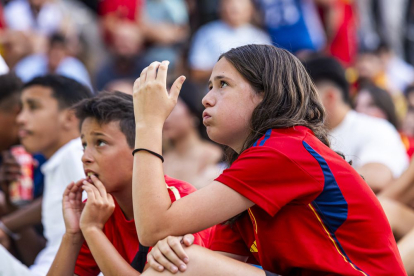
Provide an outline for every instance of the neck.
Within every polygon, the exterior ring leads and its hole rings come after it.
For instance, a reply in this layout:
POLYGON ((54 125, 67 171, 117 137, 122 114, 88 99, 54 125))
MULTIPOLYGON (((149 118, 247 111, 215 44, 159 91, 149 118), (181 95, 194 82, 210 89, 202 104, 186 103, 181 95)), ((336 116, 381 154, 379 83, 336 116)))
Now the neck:
MULTIPOLYGON (((127 220, 131 220, 134 219, 133 205, 132 196, 132 186, 131 184, 129 185, 124 185, 125 187, 129 187, 116 192, 111 193, 111 194, 117 202, 127 220)), ((132 179, 131 178, 131 182, 132 184, 132 179)))
POLYGON ((64 132, 63 134, 62 132, 61 138, 55 145, 55 146, 41 153, 45 156, 46 159, 48 159, 56 153, 59 149, 72 140, 78 137, 79 137, 79 133, 75 132, 64 132))
POLYGON ((183 136, 178 139, 173 141, 174 147, 174 149, 178 154, 183 155, 187 153, 192 151, 194 147, 198 145, 202 142, 199 136, 199 135, 195 129, 191 129, 187 134, 183 136))
POLYGON ((327 122, 327 126, 329 130, 331 130, 335 128, 340 124, 341 124, 347 114, 351 109, 348 105, 344 103, 340 103, 335 107, 335 111, 331 112, 328 115, 329 120, 327 122))

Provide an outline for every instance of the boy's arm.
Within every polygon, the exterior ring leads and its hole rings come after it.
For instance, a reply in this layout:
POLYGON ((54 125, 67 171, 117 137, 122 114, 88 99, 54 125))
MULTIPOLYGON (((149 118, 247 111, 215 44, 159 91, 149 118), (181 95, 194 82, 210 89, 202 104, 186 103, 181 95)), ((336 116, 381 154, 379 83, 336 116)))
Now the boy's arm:
POLYGON ((66 275, 70 276, 74 275, 75 267, 78 255, 81 249, 84 239, 79 225, 82 212, 84 205, 82 201, 82 188, 81 190, 82 179, 76 183, 71 182, 67 187, 63 195, 62 202, 63 214, 66 231, 63 237, 58 251, 47 275, 65 276, 66 275))
POLYGON ((116 249, 108 239, 102 229, 109 218, 112 214, 115 208, 115 202, 111 195, 107 193, 105 188, 101 182, 93 175, 91 177, 94 185, 84 180, 82 188, 88 193, 88 198, 80 220, 80 228, 91 252, 102 273, 107 276, 110 275, 140 275, 118 252, 116 249))
POLYGON ((56 256, 47 275, 48 276, 56 275, 63 276, 73 276, 74 274, 77 257, 82 246, 84 240, 82 234, 78 235, 65 233, 62 239, 62 241, 56 256))
POLYGON ((102 230, 95 227, 91 227, 83 230, 82 231, 89 248, 91 251, 93 256, 101 271, 105 276, 116 275, 140 275, 140 273, 133 268, 118 252, 116 249, 108 239, 105 234, 102 230))

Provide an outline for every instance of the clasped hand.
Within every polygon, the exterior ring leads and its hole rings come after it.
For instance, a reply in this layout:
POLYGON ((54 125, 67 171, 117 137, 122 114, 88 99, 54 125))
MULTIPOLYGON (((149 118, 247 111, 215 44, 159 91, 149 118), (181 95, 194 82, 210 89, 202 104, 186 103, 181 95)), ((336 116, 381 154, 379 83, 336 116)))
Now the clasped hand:
POLYGON ((62 201, 64 219, 66 228, 66 233, 72 235, 81 235, 83 231, 91 229, 98 229, 102 230, 106 222, 112 214, 115 208, 115 203, 113 197, 107 193, 105 188, 101 181, 96 176, 92 175, 91 178, 93 185, 84 179, 80 180, 75 183, 73 182, 67 186, 63 196, 63 203, 62 201), (82 202, 82 192, 83 190, 87 192, 88 198, 86 202, 82 202))

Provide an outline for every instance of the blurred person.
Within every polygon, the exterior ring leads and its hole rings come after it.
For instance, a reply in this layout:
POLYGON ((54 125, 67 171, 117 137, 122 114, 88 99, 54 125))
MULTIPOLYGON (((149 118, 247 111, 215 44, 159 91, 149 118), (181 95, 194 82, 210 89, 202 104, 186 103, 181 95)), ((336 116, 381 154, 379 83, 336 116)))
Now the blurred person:
POLYGON ((47 47, 47 37, 56 32, 63 30, 64 26, 64 14, 58 6, 58 4, 51 0, 16 0, 14 1, 10 1, 5 7, 4 11, 6 24, 10 30, 21 31, 27 36, 29 42, 33 47, 34 52, 44 52, 47 47))
POLYGON ((414 137, 414 107, 410 106, 407 111, 406 116, 403 121, 402 126, 402 132, 411 137, 414 137))
POLYGON ((116 79, 106 84, 106 85, 103 90, 104 91, 111 91, 109 92, 119 91, 128 94, 132 95, 133 91, 133 79, 116 79))
POLYGON ((34 49, 30 38, 27 34, 22 31, 18 31, 7 29, 0 33, 0 45, 2 49, 3 58, 8 66, 13 69, 16 64, 22 59, 27 56, 33 53, 34 49))
POLYGON ((202 112, 202 107, 197 96, 197 86, 187 81, 183 84, 177 104, 165 122, 163 129, 163 139, 166 139, 170 145, 164 154, 165 161, 164 166, 164 173, 170 176, 190 183, 198 189, 200 189, 214 180, 221 172, 223 168, 219 163, 222 159, 223 153, 220 147, 202 138, 200 131, 202 112))
POLYGON ((390 94, 386 91, 372 84, 365 84, 360 87, 355 99, 355 111, 371 116, 378 118, 385 119, 394 126, 396 130, 400 129, 398 120, 393 102, 390 94))
POLYGON ((76 58, 71 56, 68 50, 68 42, 64 35, 57 33, 54 34, 49 37, 49 47, 46 54, 36 54, 28 56, 20 61, 15 67, 14 70, 19 77, 25 82, 27 82, 38 76, 42 76, 48 74, 57 74, 71 78, 87 86, 91 89, 92 87, 88 72, 82 62, 76 58))
POLYGON ((9 69, 2 56, 0 54, 0 75, 5 74, 9 72, 9 69))
POLYGON ((358 52, 358 44, 357 31, 359 20, 357 16, 357 8, 354 0, 348 1, 338 0, 340 1, 324 0, 315 0, 319 9, 326 34, 327 40, 326 53, 335 57, 347 66, 352 65, 358 52))
POLYGON ((141 55, 143 47, 143 37, 136 25, 132 23, 123 22, 118 24, 117 28, 113 32, 113 43, 111 47, 111 54, 109 58, 101 67, 98 71, 95 77, 96 87, 98 91, 102 91, 106 84, 117 79, 133 79, 141 73, 146 64, 142 55, 141 55))
MULTIPOLYGON (((41 221, 44 228, 44 236, 47 240, 46 246, 37 256, 33 265, 29 268, 18 261, 2 246, 0 246, 0 274, 7 275, 46 275, 56 254, 65 229, 62 213, 62 194, 68 184, 85 177, 81 162, 82 148, 79 136, 79 121, 70 107, 74 104, 83 99, 91 96, 90 89, 73 80, 62 76, 49 75, 42 77, 38 77, 24 85, 21 96, 22 109, 17 118, 19 126, 19 139, 27 151, 32 153, 40 152, 49 160, 40 168, 45 177, 45 184, 43 197, 36 200, 24 208, 17 210, 1 220, 7 228, 8 234, 18 234, 21 230, 41 221)), ((30 242, 38 242, 35 238, 30 242)))
MULTIPOLYGON (((407 105, 404 97, 402 93, 392 81, 392 76, 389 75, 387 70, 388 63, 381 53, 383 48, 379 47, 376 50, 362 51, 359 53, 355 64, 355 68, 357 72, 357 79, 353 86, 357 87, 365 82, 371 82, 377 86, 389 92, 393 100, 399 121, 404 118, 407 109, 407 105)), ((398 74, 398 72, 394 67, 392 75, 398 74)))
POLYGON ((258 4, 261 14, 263 14, 263 24, 270 36, 274 45, 288 50, 293 53, 295 53, 306 50, 315 52, 323 49, 326 43, 326 37, 315 3, 319 1, 299 0, 255 0, 258 4))
POLYGON ((409 107, 414 107, 414 85, 409 85, 411 86, 408 86, 404 92, 405 96, 407 100, 407 103, 409 107))
POLYGON ((148 64, 154 60, 169 60, 172 68, 174 68, 181 53, 181 49, 184 43, 188 40, 190 31, 189 26, 189 18, 186 5, 185 0, 146 0, 144 12, 139 25, 145 36, 148 45, 145 53, 145 57, 148 64))
MULTIPOLYGON (((20 99, 21 89, 23 85, 20 79, 13 73, 0 75, 0 88, 1 92, 0 97, 0 192, 3 196, 4 201, 0 203, 0 244, 7 248, 18 252, 20 260, 27 264, 32 264, 37 254, 44 246, 44 240, 38 237, 35 231, 31 228, 19 233, 20 237, 18 240, 14 240, 15 235, 9 235, 7 226, 17 210, 42 195, 43 187, 43 175, 40 171, 40 167, 45 161, 43 156, 36 154, 32 156, 24 150, 20 144, 18 133, 18 126, 16 119, 21 109, 20 99), (40 242, 29 242, 34 239, 40 242), (25 190, 21 190, 22 184, 25 190), (22 169, 21 162, 24 162, 22 169), (9 216, 13 211, 13 215, 9 216)), ((41 225, 35 225, 37 231, 41 233, 41 225)))
POLYGON ((349 85, 345 77, 345 71, 339 62, 335 58, 322 56, 312 58, 304 62, 305 67, 316 85, 327 114, 326 125, 330 131, 332 148, 344 154, 347 160, 352 160, 352 165, 365 179, 368 184, 376 193, 381 191, 385 187, 394 179, 399 177, 408 165, 408 160, 404 146, 397 131, 390 123, 385 120, 358 113, 351 108, 351 102, 349 92, 349 85))
POLYGON ((189 54, 189 65, 193 81, 204 84, 209 78, 212 69, 220 54, 236 47, 248 44, 271 44, 270 37, 262 30, 250 24, 252 17, 254 8, 251 0, 220 0, 219 12, 220 20, 209 23, 201 27, 195 34, 193 38, 189 54))

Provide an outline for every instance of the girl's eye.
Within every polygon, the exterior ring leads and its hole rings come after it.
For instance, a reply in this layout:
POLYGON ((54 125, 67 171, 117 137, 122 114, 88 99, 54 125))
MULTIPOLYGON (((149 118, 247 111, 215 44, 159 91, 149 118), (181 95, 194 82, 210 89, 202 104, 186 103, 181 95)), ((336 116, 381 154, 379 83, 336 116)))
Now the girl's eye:
POLYGON ((222 88, 228 86, 228 84, 224 81, 220 81, 220 87, 222 88))

